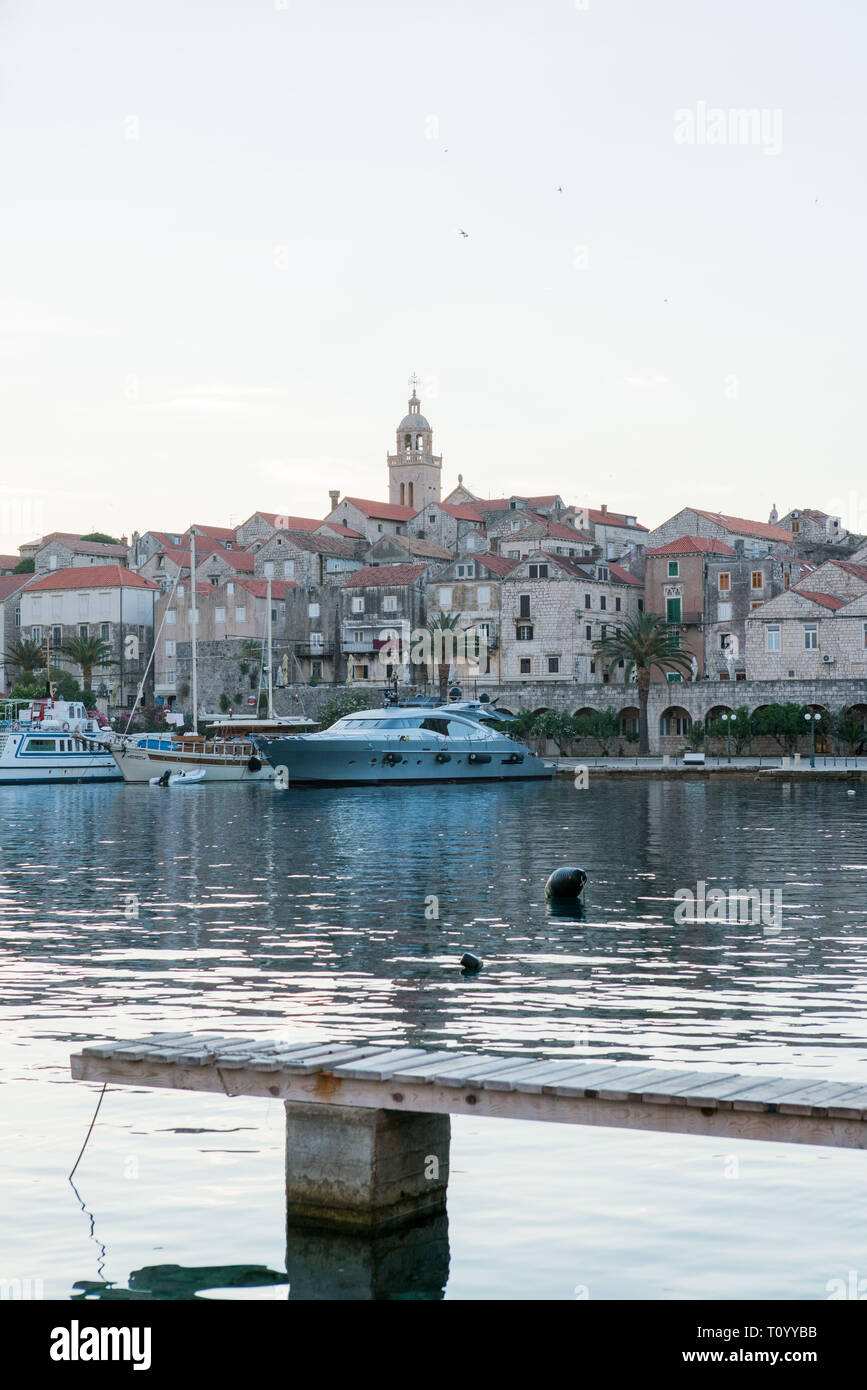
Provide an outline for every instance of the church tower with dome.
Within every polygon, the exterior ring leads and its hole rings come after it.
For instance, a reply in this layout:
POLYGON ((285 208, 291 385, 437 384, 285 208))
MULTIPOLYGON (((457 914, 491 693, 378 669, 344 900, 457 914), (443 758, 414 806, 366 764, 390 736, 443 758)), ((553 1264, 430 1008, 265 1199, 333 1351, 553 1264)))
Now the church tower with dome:
POLYGON ((389 475, 389 503, 413 507, 417 512, 429 503, 441 501, 441 482, 442 458, 432 453, 432 429, 430 423, 420 412, 420 401, 416 394, 417 380, 414 376, 411 380, 413 388, 408 404, 408 412, 397 427, 396 438, 396 452, 387 456, 389 475))

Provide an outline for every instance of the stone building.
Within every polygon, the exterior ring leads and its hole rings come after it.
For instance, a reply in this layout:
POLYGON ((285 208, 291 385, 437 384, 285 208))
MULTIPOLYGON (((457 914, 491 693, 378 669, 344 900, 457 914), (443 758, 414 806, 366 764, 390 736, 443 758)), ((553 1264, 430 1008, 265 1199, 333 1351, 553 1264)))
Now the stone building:
POLYGON ((484 518, 470 504, 442 503, 430 502, 416 513, 407 524, 408 533, 418 538, 433 539, 451 555, 455 554, 459 549, 474 548, 477 542, 482 551, 487 549, 484 518))
MULTIPOLYGON (((251 691, 239 677, 259 670, 267 628, 267 580, 244 574, 221 578, 216 585, 201 579, 196 586, 197 679, 200 692, 200 711, 216 713, 216 706, 207 693, 217 687, 236 706, 240 694, 247 705, 251 691), (219 668, 222 659, 236 660, 238 650, 243 650, 239 659, 248 665, 248 672, 236 672, 234 666, 219 668)), ((176 590, 158 595, 155 611, 157 637, 154 658, 154 697, 172 707, 188 708, 191 677, 192 602, 189 582, 179 582, 176 590)), ((286 595, 295 585, 277 580, 272 582, 272 638, 275 672, 289 648, 285 637, 286 595)))
POLYGON ((10 646, 21 636, 21 611, 20 590, 34 578, 29 574, 0 576, 0 693, 6 694, 21 674, 7 656, 10 646))
POLYGON ((522 559, 540 549, 573 557, 592 557, 598 552, 591 536, 569 525, 553 522, 526 508, 516 508, 487 516, 486 533, 491 551, 515 560, 522 559))
POLYGON ((733 547, 736 540, 743 540, 746 553, 756 557, 782 545, 792 545, 792 535, 778 524, 757 522, 716 512, 686 507, 647 534, 644 541, 648 549, 656 549, 675 539, 685 536, 719 540, 733 547))
POLYGON ((426 669, 411 661, 412 634, 426 627, 425 580, 432 566, 424 563, 366 567, 347 577, 340 591, 340 639, 341 673, 350 682, 382 683, 395 677, 403 683, 426 679, 426 669), (397 663, 387 659, 399 650, 400 659, 397 663))
POLYGON ((459 682, 472 678, 486 684, 502 680, 502 580, 517 565, 516 561, 489 553, 477 555, 465 554, 429 574, 426 585, 426 611, 430 619, 442 612, 450 616, 460 615, 460 629, 473 629, 483 637, 486 656, 483 662, 471 662, 466 658, 473 655, 473 647, 465 648, 462 657, 454 662, 451 677, 459 682))
POLYGON ((450 560, 454 553, 433 539, 411 535, 402 536, 392 535, 384 535, 371 546, 366 547, 364 562, 368 565, 376 565, 401 563, 442 562, 450 560))
POLYGON ((593 644, 618 628, 623 621, 639 611, 644 597, 642 583, 615 563, 600 560, 586 561, 541 551, 520 560, 503 580, 501 625, 503 680, 510 681, 608 682, 610 674, 596 658, 593 644))
POLYGON ((361 568, 362 562, 357 556, 357 542, 337 540, 328 535, 303 531, 275 530, 270 539, 266 540, 254 554, 249 553, 248 557, 257 576, 278 578, 297 582, 303 586, 339 585, 349 573, 361 568))
POLYGON ((811 681, 826 680, 830 686, 841 679, 864 678, 867 674, 867 592, 848 600, 838 596, 797 587, 771 600, 750 615, 747 624, 747 675, 750 680, 772 681, 779 680, 811 681))
POLYGON ((333 534, 340 536, 344 530, 364 535, 371 544, 384 534, 407 534, 410 522, 416 513, 417 507, 381 502, 374 500, 348 496, 340 500, 325 519, 325 523, 333 534))
POLYGON ((287 684, 293 681, 324 683, 332 683, 342 679, 340 638, 341 590, 337 585, 318 586, 294 586, 287 592, 284 634, 289 655, 286 671, 287 684))
POLYGON ((420 402, 414 387, 408 403, 408 411, 397 427, 395 452, 387 456, 389 475, 389 499, 392 504, 409 507, 417 511, 441 499, 442 458, 433 454, 432 426, 420 412, 420 402))
POLYGON ((785 546, 757 558, 745 555, 743 541, 736 540, 733 557, 717 553, 706 555, 703 622, 704 642, 703 672, 709 679, 725 680, 746 680, 746 623, 748 616, 768 600, 785 591, 799 580, 801 567, 785 546))
POLYGON ((847 533, 839 516, 832 516, 818 509, 794 509, 779 519, 779 526, 789 532, 792 540, 795 544, 836 543, 845 539, 847 533))
POLYGON ((59 654, 59 647, 71 637, 100 639, 109 645, 112 664, 94 668, 94 685, 107 684, 112 705, 127 707, 132 704, 150 656, 154 632, 154 606, 158 591, 156 584, 118 564, 96 566, 72 566, 37 578, 20 591, 20 635, 40 643, 48 636, 54 653, 51 664, 67 669, 81 681, 81 669, 59 654))
MULTIPOLYGON (((36 575, 42 575, 68 568, 117 564, 126 567, 128 548, 126 540, 116 544, 89 541, 64 533, 54 533, 44 538, 33 556, 36 575)), ((22 546, 22 558, 25 551, 22 546)))
POLYGON ((604 558, 611 560, 622 560, 629 551, 646 543, 648 528, 640 524, 634 515, 610 512, 606 503, 597 508, 581 507, 575 508, 574 523, 576 528, 590 535, 604 558))

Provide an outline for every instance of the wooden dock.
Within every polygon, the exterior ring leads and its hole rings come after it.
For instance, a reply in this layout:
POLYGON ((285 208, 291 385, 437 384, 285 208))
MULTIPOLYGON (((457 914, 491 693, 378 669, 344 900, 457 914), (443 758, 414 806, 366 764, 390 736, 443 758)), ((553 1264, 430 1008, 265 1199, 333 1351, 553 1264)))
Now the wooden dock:
POLYGON ((541 1059, 362 1043, 294 1043, 274 1038, 165 1033, 130 1042, 93 1044, 71 1057, 72 1077, 96 1082, 219 1093, 229 1096, 276 1098, 290 1103, 430 1115, 471 1114, 492 1117, 867 1149, 867 1082, 825 1081, 818 1077, 747 1077, 731 1070, 701 1071, 683 1067, 651 1067, 644 1063, 541 1059))

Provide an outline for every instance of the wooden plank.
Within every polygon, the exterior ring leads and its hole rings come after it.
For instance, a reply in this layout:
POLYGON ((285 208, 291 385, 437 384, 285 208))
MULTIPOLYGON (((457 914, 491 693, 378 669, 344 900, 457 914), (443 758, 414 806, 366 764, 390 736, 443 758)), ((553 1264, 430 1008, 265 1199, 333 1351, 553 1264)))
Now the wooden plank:
POLYGON ((519 1085, 526 1086, 530 1090, 541 1091, 542 1080, 551 1081, 561 1074, 573 1072, 578 1064, 574 1061, 555 1063, 557 1062, 536 1060, 531 1062, 524 1062, 518 1066, 482 1082, 484 1089, 507 1090, 516 1089, 519 1085))
POLYGON ((444 1068, 438 1071, 433 1079, 435 1083, 456 1087, 462 1087, 477 1081, 479 1085, 486 1078, 495 1076, 502 1072, 513 1070, 520 1059, 513 1057, 486 1057, 450 1068, 444 1068))
POLYGON ((387 1049, 379 1056, 369 1061, 349 1062, 333 1069, 333 1075, 340 1077, 351 1077, 357 1080, 381 1080, 392 1075, 396 1064, 419 1059, 427 1055, 424 1049, 403 1047, 399 1049, 387 1049))
POLYGON ((453 1049, 426 1054, 424 1063, 413 1065, 401 1066, 394 1071, 392 1077, 394 1081, 408 1082, 425 1081, 431 1079, 436 1071, 445 1061, 467 1059, 472 1055, 453 1049))
POLYGON ((606 1068, 598 1068, 585 1075, 563 1080, 546 1089, 557 1097, 579 1097, 586 1096, 588 1092, 597 1093, 599 1086, 605 1083, 620 1084, 634 1075, 641 1075, 646 1069, 639 1066, 624 1069, 621 1065, 613 1064, 606 1068))
POLYGON ((792 1100, 786 1099, 776 1105, 780 1113, 810 1113, 816 1116, 829 1113, 832 1103, 836 1110, 847 1115, 863 1115, 867 1108, 867 1090, 864 1086, 838 1082, 828 1082, 792 1100))
POLYGON ((684 1072, 667 1081, 663 1080, 646 1083, 642 1095, 643 1101, 648 1104, 686 1105, 690 1096, 694 1095, 697 1088, 705 1086, 708 1082, 717 1081, 721 1082, 730 1077, 732 1073, 684 1072))
POLYGON ((658 1069, 646 1069, 625 1079, 617 1078, 596 1088, 598 1096, 602 1099, 623 1099, 629 1097, 643 1100, 643 1089, 645 1084, 658 1084, 664 1079, 676 1080, 684 1074, 680 1071, 666 1071, 658 1069))
POLYGON ((590 1069, 598 1068, 598 1063, 585 1060, 579 1061, 571 1060, 548 1064, 545 1071, 533 1078, 528 1078, 518 1081, 516 1089, 523 1094, 538 1094, 559 1080, 586 1073, 590 1069))

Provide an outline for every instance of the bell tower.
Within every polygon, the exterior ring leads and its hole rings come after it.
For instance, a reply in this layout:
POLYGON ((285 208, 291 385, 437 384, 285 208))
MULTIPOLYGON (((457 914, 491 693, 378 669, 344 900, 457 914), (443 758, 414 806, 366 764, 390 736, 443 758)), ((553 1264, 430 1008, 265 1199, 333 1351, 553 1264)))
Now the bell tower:
POLYGON ((396 452, 387 456, 389 475, 389 502, 412 507, 417 511, 432 501, 440 502, 441 496, 441 478, 442 458, 432 454, 432 429, 430 423, 420 412, 420 401, 416 394, 417 378, 414 374, 410 379, 412 394, 408 403, 408 412, 398 425, 396 435, 396 452))

